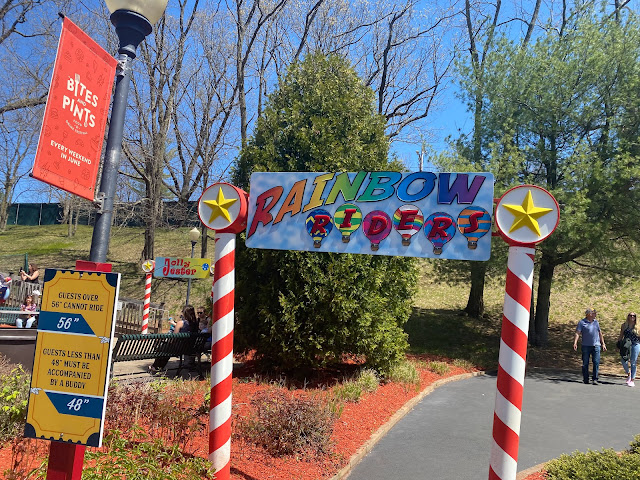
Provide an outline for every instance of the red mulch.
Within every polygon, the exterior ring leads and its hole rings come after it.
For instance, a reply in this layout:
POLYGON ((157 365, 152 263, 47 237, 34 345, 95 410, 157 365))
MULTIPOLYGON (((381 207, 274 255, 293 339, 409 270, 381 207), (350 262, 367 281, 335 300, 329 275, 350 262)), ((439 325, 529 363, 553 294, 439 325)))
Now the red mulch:
MULTIPOLYGON (((419 369, 421 384, 419 388, 393 383, 381 385, 375 392, 363 394, 359 402, 345 404, 343 412, 335 424, 332 439, 332 451, 329 455, 272 457, 264 449, 246 441, 234 434, 232 441, 231 460, 232 465, 231 480, 308 480, 329 479, 339 471, 376 430, 388 421, 394 413, 423 389, 440 379, 464 373, 463 368, 455 367, 446 359, 425 355, 415 358, 424 361, 448 361, 451 370, 445 375, 440 376, 424 368, 419 369)), ((249 411, 251 399, 255 393, 275 386, 255 381, 250 366, 252 362, 247 362, 248 368, 234 374, 233 387, 233 413, 232 426, 249 411)), ((313 386, 295 390, 297 395, 322 396, 344 375, 345 370, 325 373, 313 386)), ((21 442, 30 450, 23 455, 32 467, 40 463, 48 450, 48 442, 42 441, 21 442)), ((2 445, 0 449, 0 473, 13 467, 11 445, 2 445)), ((206 458, 208 450, 208 434, 204 431, 198 437, 193 439, 192 450, 206 458)), ((524 480, 545 480, 541 474, 532 474, 524 480)))

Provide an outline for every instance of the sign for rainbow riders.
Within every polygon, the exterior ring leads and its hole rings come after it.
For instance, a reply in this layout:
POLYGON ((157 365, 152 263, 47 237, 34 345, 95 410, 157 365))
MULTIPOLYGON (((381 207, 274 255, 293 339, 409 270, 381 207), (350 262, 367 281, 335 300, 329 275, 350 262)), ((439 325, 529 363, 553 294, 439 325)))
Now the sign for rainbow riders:
POLYGON ((351 172, 353 173, 257 172, 251 176, 246 246, 254 248, 368 254, 485 261, 490 258, 494 179, 491 173, 375 172, 351 172))

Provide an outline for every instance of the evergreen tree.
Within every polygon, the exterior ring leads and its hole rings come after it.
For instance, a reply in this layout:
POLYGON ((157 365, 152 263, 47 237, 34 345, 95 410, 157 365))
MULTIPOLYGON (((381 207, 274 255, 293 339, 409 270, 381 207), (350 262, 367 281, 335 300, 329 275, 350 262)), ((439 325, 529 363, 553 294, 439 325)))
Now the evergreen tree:
MULTIPOLYGON (((383 372, 402 357, 407 347, 406 336, 402 328, 410 312, 410 303, 417 277, 414 259, 378 256, 247 249, 241 239, 237 250, 236 273, 236 348, 255 349, 262 358, 283 369, 319 366, 340 358, 342 354, 364 355, 368 363, 383 372)), ((250 174, 255 171, 324 171, 328 172, 398 170, 399 164, 388 161, 388 141, 384 134, 385 118, 375 112, 373 92, 365 86, 342 57, 310 54, 302 61, 292 65, 275 93, 271 95, 262 117, 258 120, 254 136, 242 150, 233 175, 233 183, 248 190, 250 174)))

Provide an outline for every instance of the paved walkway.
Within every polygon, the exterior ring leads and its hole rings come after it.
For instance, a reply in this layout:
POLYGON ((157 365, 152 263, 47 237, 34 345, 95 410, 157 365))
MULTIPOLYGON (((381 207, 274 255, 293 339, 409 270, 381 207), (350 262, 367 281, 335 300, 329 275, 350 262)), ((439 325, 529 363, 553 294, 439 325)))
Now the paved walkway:
MULTIPOLYGON (((496 386, 496 376, 483 375, 445 384, 428 395, 390 430, 348 476, 347 480, 476 480, 488 478, 492 425, 496 386)), ((640 387, 628 388, 621 377, 602 376, 599 386, 582 384, 581 372, 560 372, 528 371, 525 380, 518 467, 519 472, 557 457, 563 453, 611 448, 617 451, 626 449, 635 435, 640 433, 640 424, 635 420, 640 402, 640 387)))

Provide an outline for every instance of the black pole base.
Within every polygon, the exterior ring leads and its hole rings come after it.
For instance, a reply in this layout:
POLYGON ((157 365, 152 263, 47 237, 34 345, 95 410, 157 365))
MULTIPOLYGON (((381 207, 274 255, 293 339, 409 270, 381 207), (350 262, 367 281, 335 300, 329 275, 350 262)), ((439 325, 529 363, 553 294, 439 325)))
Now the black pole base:
POLYGON ((132 58, 136 58, 136 50, 139 45, 152 31, 152 25, 144 16, 129 10, 116 10, 110 17, 112 23, 115 27, 120 44, 119 53, 125 54, 132 58))

